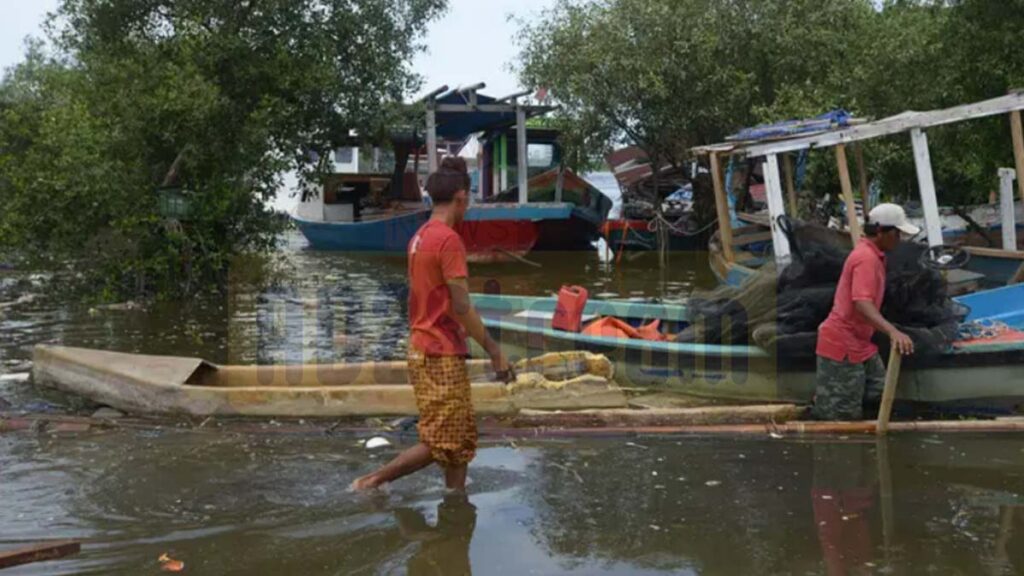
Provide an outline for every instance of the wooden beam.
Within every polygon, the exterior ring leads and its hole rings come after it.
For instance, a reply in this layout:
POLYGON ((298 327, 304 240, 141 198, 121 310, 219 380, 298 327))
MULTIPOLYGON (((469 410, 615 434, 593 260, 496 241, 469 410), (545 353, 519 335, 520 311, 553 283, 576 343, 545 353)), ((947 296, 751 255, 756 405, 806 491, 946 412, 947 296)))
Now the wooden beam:
POLYGON ((1013 187, 1013 181, 1015 174, 1015 170, 1004 168, 1000 168, 998 172, 1000 180, 1000 213, 1002 229, 1002 246, 1004 250, 1017 251, 1017 241, 1014 200, 1013 187))
POLYGON ((915 164, 919 186, 920 197, 924 214, 928 238, 929 246, 938 246, 943 244, 941 224, 930 156, 926 134, 921 129, 913 129, 911 135, 915 164))
POLYGON ((559 164, 557 177, 556 184, 554 202, 563 202, 563 197, 564 179, 565 171, 564 164, 559 164))
POLYGON ((792 158, 788 153, 782 156, 784 161, 783 165, 786 188, 790 211, 794 217, 798 217, 798 211, 797 194, 795 189, 794 176, 794 170, 792 158))
POLYGON ((871 209, 871 205, 869 197, 868 181, 865 164, 862 145, 858 142, 854 147, 855 162, 857 167, 859 182, 859 189, 862 199, 862 204, 865 215, 869 213, 871 209))
POLYGON ((1017 175, 1017 185, 1020 198, 1024 203, 1024 128, 1022 128, 1021 112, 1017 110, 1010 114, 1010 120, 1016 171, 1017 175))
POLYGON ((429 173, 432 174, 438 170, 437 147, 436 118, 435 105, 432 101, 428 103, 426 113, 426 127, 428 166, 429 173))
POLYGON ((79 553, 81 546, 77 541, 66 540, 42 543, 7 551, 0 551, 0 569, 31 563, 56 559, 79 553))
POLYGON ((890 351, 882 397, 877 420, 876 435, 884 435, 888 432, 891 413, 899 380, 901 368, 902 355, 893 342, 890 351))
POLYGON ((874 122, 853 126, 843 129, 797 138, 785 139, 746 146, 736 146, 736 151, 744 153, 747 157, 756 157, 774 153, 792 152, 805 149, 834 146, 906 132, 915 129, 920 129, 1008 113, 1024 109, 1024 91, 980 102, 961 105, 945 109, 926 112, 907 112, 874 122))
POLYGON ((722 170, 718 153, 710 153, 710 168, 714 193, 720 240, 724 257, 728 263, 735 262, 735 255, 733 251, 733 238, 730 214, 723 184, 722 170))
POLYGON ((763 171, 765 180, 766 194, 770 217, 770 223, 773 240, 773 247, 776 262, 780 269, 791 261, 791 249, 788 238, 781 228, 778 222, 779 217, 786 216, 782 188, 780 169, 777 155, 772 154, 767 156, 763 171))
POLYGON ((850 177, 845 145, 840 144, 835 148, 841 189, 847 213, 847 224, 852 240, 856 244, 862 236, 861 226, 857 214, 853 194, 852 185, 850 177))
POLYGON ((528 184, 528 151, 526 117, 526 112, 522 106, 517 106, 516 110, 517 132, 516 138, 517 144, 517 166, 518 188, 518 200, 519 204, 526 204, 528 200, 529 185, 528 184))
MULTIPOLYGON (((475 105, 467 104, 454 104, 442 103, 436 105, 436 110, 441 113, 465 113, 480 112, 510 114, 515 114, 518 107, 513 104, 479 104, 475 105)), ((546 113, 558 109, 552 106, 522 105, 521 107, 530 115, 534 115, 546 113)))

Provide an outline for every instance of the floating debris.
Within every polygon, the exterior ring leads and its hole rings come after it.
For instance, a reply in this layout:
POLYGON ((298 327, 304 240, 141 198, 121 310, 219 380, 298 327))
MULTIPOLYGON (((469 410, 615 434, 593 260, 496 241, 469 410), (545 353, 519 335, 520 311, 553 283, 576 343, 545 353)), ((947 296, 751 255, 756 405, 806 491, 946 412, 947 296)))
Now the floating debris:
POLYGON ((706 482, 705 481, 705 485, 709 487, 713 487, 721 485, 721 481, 715 480, 710 480, 706 482))
POLYGON ((25 372, 23 373, 14 373, 4 374, 0 375, 0 382, 24 382, 28 381, 30 377, 30 373, 25 372))
POLYGON ((163 553, 158 559, 161 565, 161 570, 171 572, 180 572, 184 570, 185 565, 183 561, 178 560, 171 558, 167 553, 163 553))
POLYGON ((368 449, 374 449, 378 448, 391 446, 391 442, 387 439, 379 436, 368 439, 364 444, 364 447, 368 449))

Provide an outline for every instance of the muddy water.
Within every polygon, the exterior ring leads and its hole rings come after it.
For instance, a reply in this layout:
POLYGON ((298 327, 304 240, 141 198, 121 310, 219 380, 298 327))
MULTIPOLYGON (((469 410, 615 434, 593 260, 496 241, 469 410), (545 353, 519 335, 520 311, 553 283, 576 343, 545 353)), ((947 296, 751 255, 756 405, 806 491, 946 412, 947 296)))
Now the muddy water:
POLYGON ((874 441, 797 442, 767 439, 641 438, 485 445, 474 465, 468 498, 445 493, 434 471, 396 483, 387 493, 366 497, 345 492, 347 482, 393 454, 402 445, 369 453, 351 436, 234 435, 169 429, 160 431, 104 432, 55 437, 13 433, 0 437, 0 524, 4 544, 65 536, 84 539, 83 553, 70 559, 17 569, 11 573, 156 574, 161 553, 185 562, 187 573, 201 574, 1009 574, 1024 572, 1024 443, 1006 438, 916 436, 892 439, 887 446, 888 477, 874 441))
MULTIPOLYGON (((414 440, 392 435, 395 446, 370 452, 352 434, 278 434, 269 422, 263 431, 241 433, 179 427, 80 433, 17 432, 0 435, 0 548, 49 538, 82 538, 84 550, 74 558, 15 569, 11 574, 149 574, 161 571, 157 558, 164 553, 185 562, 187 574, 1024 574, 1024 441, 1011 436, 899 436, 882 445, 848 438, 811 442, 765 438, 634 438, 484 443, 472 470, 468 498, 446 494, 435 471, 396 483, 388 493, 370 497, 347 493, 345 486, 414 440)), ((292 270, 278 288, 258 292, 235 286, 226 296, 140 310, 104 309, 46 296, 32 279, 14 272, 0 272, 0 303, 36 296, 4 309, 0 318, 0 371, 24 371, 33 343, 53 342, 128 351, 197 355, 221 362, 329 361, 399 357, 405 339, 404 262, 306 251, 300 238, 290 235, 282 248, 292 270)), ((649 255, 611 267, 597 254, 532 256, 540 265, 473 267, 474 284, 496 281, 503 293, 544 294, 572 281, 606 296, 684 299, 694 287, 710 283, 701 256, 674 255, 666 272, 649 255)), ((2 380, 0 394, 6 410, 89 411, 87 406, 16 380, 2 380)))

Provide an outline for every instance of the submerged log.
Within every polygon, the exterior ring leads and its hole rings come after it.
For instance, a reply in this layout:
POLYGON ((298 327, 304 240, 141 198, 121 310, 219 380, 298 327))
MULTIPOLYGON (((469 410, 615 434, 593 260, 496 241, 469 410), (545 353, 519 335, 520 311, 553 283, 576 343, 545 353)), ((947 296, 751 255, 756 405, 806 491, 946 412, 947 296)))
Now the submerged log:
POLYGON ((806 411, 806 407, 789 404, 779 405, 718 406, 690 408, 615 409, 585 410, 569 412, 555 412, 531 410, 522 410, 511 422, 516 426, 604 427, 713 425, 718 424, 781 423, 800 418, 806 411))
POLYGON ((62 558, 80 552, 80 542, 67 540, 41 543, 12 550, 0 551, 0 569, 31 563, 62 558))

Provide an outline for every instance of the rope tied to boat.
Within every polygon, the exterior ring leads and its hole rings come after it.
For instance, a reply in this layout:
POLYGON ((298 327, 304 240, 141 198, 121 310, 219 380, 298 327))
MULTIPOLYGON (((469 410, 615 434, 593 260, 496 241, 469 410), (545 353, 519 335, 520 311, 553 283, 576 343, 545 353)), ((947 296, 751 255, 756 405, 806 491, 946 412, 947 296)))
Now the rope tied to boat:
POLYGON ((717 222, 717 218, 713 220, 706 225, 695 231, 691 232, 687 230, 685 223, 687 219, 686 215, 681 216, 674 222, 667 220, 662 213, 656 213, 654 217, 648 222, 647 227, 649 232, 656 233, 663 228, 681 236, 696 236, 701 234, 712 228, 717 222))

